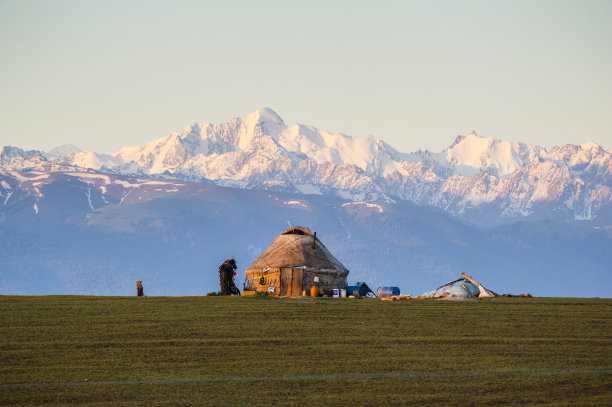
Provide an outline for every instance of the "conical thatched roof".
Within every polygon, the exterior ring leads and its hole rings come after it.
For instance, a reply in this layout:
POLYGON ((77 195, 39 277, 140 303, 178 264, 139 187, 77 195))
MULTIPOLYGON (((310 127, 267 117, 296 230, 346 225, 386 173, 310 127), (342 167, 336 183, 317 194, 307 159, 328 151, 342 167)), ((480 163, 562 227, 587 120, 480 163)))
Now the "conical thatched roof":
POLYGON ((348 274, 348 270, 335 258, 321 242, 308 228, 295 226, 288 228, 275 239, 269 247, 246 271, 260 269, 290 267, 304 267, 308 269, 334 270, 343 274, 348 274))

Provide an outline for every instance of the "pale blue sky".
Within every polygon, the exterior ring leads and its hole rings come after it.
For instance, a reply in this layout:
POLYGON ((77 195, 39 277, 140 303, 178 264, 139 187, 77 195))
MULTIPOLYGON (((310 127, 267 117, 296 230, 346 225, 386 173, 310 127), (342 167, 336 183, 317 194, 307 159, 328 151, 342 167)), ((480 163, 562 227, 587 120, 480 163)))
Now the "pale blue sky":
POLYGON ((269 105, 289 124, 299 122, 356 136, 372 134, 404 152, 427 149, 438 152, 452 143, 456 135, 475 130, 481 135, 545 146, 593 141, 612 149, 612 1, 380 1, 256 1, 207 3, 199 1, 0 1, 0 143, 45 150, 62 143, 72 143, 81 148, 101 152, 112 152, 122 145, 140 144, 182 129, 193 121, 220 122, 269 105))

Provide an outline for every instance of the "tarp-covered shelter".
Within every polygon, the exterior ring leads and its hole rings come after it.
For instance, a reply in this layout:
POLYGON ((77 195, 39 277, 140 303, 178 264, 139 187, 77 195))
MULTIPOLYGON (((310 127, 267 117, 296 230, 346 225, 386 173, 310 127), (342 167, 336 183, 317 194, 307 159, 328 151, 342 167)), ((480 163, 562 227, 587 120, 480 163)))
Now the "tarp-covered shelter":
POLYGON ((247 280, 246 289, 263 292, 267 292, 271 295, 290 296, 301 296, 303 290, 309 291, 312 286, 317 286, 320 294, 331 295, 333 289, 344 288, 347 284, 347 277, 349 272, 329 251, 310 229, 303 227, 295 226, 287 229, 277 237, 263 254, 249 266, 245 272, 247 280))
POLYGON ((497 294, 485 288, 479 283, 465 273, 462 273, 462 278, 448 283, 433 291, 427 292, 422 295, 426 298, 453 297, 463 298, 482 297, 495 297, 497 294))

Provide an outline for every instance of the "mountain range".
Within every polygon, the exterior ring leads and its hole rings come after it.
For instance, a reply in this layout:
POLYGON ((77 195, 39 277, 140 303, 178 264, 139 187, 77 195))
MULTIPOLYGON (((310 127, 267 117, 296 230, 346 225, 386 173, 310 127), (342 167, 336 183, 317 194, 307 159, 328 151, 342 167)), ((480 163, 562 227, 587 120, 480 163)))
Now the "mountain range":
POLYGON ((301 124, 288 125, 271 109, 263 108, 244 117, 217 124, 193 123, 182 131, 140 146, 124 146, 111 155, 82 151, 66 146, 60 151, 51 151, 47 158, 57 157, 72 165, 117 174, 131 175, 166 176, 184 180, 212 182, 218 185, 249 189, 263 189, 297 193, 335 195, 344 199, 387 202, 408 201, 418 205, 437 207, 450 214, 483 226, 512 222, 528 217, 540 219, 594 220, 601 209, 612 202, 612 152, 594 143, 553 147, 549 151, 539 146, 480 137, 474 132, 458 137, 448 148, 439 153, 424 151, 401 153, 382 141, 371 136, 353 137, 338 133, 334 134, 301 124))
POLYGON ((301 124, 287 125, 273 110, 267 108, 218 124, 192 123, 182 131, 140 146, 125 146, 110 155, 86 151, 65 144, 46 152, 4 146, 0 151, 0 294, 27 293, 128 294, 135 278, 151 285, 152 295, 198 294, 215 288, 215 269, 225 257, 237 257, 245 268, 288 223, 313 227, 332 251, 352 271, 348 280, 364 280, 373 285, 399 285, 413 294, 432 289, 463 272, 475 273, 495 291, 530 291, 537 295, 607 295, 601 283, 609 283, 610 250, 612 241, 612 151, 593 143, 546 148, 479 136, 474 132, 458 137, 445 151, 402 153, 372 136, 358 137, 334 134, 301 124), (566 280, 576 275, 581 278, 570 286, 566 280))

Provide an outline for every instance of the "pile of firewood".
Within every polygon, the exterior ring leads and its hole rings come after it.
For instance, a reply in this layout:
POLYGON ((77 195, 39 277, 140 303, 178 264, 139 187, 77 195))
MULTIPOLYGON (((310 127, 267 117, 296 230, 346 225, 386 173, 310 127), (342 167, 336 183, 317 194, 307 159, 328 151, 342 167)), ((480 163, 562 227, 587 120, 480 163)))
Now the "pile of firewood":
POLYGON ((381 299, 385 301, 407 300, 409 300, 411 299, 411 295, 394 295, 396 296, 392 296, 381 298, 381 299))

